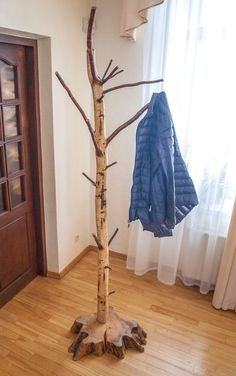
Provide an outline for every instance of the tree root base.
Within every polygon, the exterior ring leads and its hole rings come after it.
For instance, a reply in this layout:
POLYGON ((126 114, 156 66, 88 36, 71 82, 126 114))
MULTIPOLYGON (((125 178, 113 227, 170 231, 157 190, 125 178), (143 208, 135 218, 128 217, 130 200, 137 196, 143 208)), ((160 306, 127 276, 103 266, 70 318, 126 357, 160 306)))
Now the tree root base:
POLYGON ((104 354, 105 352, 110 353, 120 359, 124 358, 125 354, 125 350, 130 348, 138 350, 140 352, 144 352, 144 346, 146 343, 146 334, 138 324, 134 321, 126 321, 120 318, 115 312, 111 306, 110 308, 107 323, 103 324, 97 321, 97 315, 93 314, 89 316, 81 316, 76 319, 70 331, 77 334, 75 339, 69 348, 68 351, 73 354, 73 360, 78 360, 84 356, 90 354, 94 354, 100 356, 104 354))

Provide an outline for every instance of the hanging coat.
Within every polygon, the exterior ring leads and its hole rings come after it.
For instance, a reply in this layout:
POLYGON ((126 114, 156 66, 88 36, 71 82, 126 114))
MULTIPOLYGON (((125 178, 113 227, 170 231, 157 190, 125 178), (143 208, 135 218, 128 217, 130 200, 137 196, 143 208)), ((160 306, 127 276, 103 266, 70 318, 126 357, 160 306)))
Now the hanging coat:
POLYGON ((133 175, 133 185, 131 191, 131 203, 129 213, 129 221, 140 220, 144 230, 153 232, 154 236, 161 237, 173 235, 172 231, 177 223, 183 220, 186 216, 198 203, 197 195, 194 186, 180 152, 170 111, 165 92, 153 94, 146 116, 140 122, 137 129, 136 138, 136 150, 135 165, 133 175))

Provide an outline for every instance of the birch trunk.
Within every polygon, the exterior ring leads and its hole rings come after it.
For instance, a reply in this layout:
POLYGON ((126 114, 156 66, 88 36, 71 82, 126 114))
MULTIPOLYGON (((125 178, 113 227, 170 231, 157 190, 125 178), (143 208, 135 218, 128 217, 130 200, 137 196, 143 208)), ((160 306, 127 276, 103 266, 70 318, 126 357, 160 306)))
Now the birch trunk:
MULTIPOLYGON (((88 128, 95 148, 96 158, 96 183, 84 173, 82 174, 96 187, 95 200, 96 221, 97 235, 93 235, 96 241, 98 248, 98 261, 97 312, 88 316, 79 316, 74 322, 71 329, 72 333, 76 334, 76 338, 69 348, 69 352, 73 353, 73 359, 77 360, 88 354, 92 353, 100 356, 106 352, 113 354, 120 359, 124 357, 126 349, 132 348, 140 352, 144 351, 144 346, 146 343, 146 334, 140 326, 134 321, 126 321, 119 317, 109 304, 109 291, 108 287, 109 275, 109 244, 117 233, 118 229, 116 229, 109 242, 108 240, 107 205, 106 198, 107 184, 106 180, 107 168, 113 166, 116 162, 107 165, 106 152, 106 148, 115 136, 133 122, 147 109, 147 104, 134 116, 115 130, 107 139, 105 134, 104 93, 103 84, 123 71, 116 66, 109 74, 112 59, 110 62, 104 74, 102 80, 97 74, 93 46, 92 33, 96 8, 92 7, 90 15, 87 37, 87 64, 88 76, 92 90, 93 97, 95 130, 93 129, 92 124, 66 84, 57 71, 56 74, 60 82, 67 92, 72 101, 80 112, 88 128)), ((140 82, 133 84, 125 84, 118 87, 108 89, 107 92, 128 86, 135 86, 140 84, 140 82)))
POLYGON ((95 124, 95 138, 98 146, 101 151, 101 155, 96 152, 96 190, 95 199, 96 221, 97 237, 98 241, 101 245, 101 249, 98 249, 98 275, 97 298, 97 320, 101 323, 106 323, 108 318, 109 310, 108 294, 109 294, 108 286, 109 274, 109 258, 108 235, 107 212, 106 192, 107 188, 106 181, 106 169, 107 165, 106 154, 105 121, 104 112, 104 105, 103 101, 96 101, 101 97, 103 90, 102 85, 96 83, 92 85, 94 106, 95 124))

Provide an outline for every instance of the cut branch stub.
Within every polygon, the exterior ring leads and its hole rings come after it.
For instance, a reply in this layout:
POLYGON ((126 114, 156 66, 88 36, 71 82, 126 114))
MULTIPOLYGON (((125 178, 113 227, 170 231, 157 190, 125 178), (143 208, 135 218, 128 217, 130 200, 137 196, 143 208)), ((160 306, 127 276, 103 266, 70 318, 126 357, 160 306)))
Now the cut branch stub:
POLYGON ((112 163, 107 165, 106 168, 107 169, 113 166, 119 162, 116 161, 112 163))
POLYGON ((119 230, 117 227, 115 231, 113 234, 110 239, 108 243, 108 245, 110 245, 112 241, 118 232, 119 230))
POLYGON ((102 244, 100 242, 95 234, 92 234, 93 237, 97 245, 99 250, 102 250, 103 248, 102 244))
POLYGON ((96 183, 86 174, 83 172, 82 175, 86 177, 92 184, 92 185, 96 187, 96 183))
POLYGON ((118 70, 120 71, 116 72, 119 68, 117 65, 110 73, 103 81, 102 83, 104 84, 105 83, 109 80, 116 76, 118 74, 123 72, 123 70, 118 70))
POLYGON ((107 265, 103 268, 106 269, 112 270, 113 269, 109 266, 107 265))
POLYGON ((104 97, 104 95, 103 95, 95 101, 99 102, 97 103, 101 103, 101 102, 104 97))
POLYGON ((112 59, 111 59, 102 77, 102 83, 105 78, 108 72, 113 61, 112 59))
POLYGON ((118 66, 114 66, 116 67, 112 69, 112 70, 107 77, 104 78, 103 83, 103 84, 109 80, 112 76, 119 68, 118 66))
POLYGON ((113 78, 117 75, 125 71, 122 69, 112 75, 111 78, 113 78))
MULTIPOLYGON (((117 66, 107 75, 108 72, 112 63, 112 61, 111 59, 106 70, 101 80, 102 85, 103 84, 117 75, 123 72, 124 70, 122 69, 117 72, 117 70, 120 68, 117 66)), ((105 96, 103 95, 102 97, 97 100, 100 100, 105 96)))

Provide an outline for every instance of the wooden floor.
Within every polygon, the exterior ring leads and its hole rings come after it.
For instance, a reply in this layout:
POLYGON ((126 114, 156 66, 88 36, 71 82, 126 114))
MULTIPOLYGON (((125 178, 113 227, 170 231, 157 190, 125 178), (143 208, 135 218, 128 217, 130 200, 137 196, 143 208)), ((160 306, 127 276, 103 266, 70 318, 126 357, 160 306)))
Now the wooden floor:
POLYGON ((90 313, 96 310, 96 252, 90 252, 78 265, 61 280, 38 277, 10 302, 0 310, 0 376, 12 375, 17 376, 37 375, 86 376, 102 375, 107 376, 144 376, 148 375, 163 376, 211 375, 222 376, 236 376, 236 315, 232 312, 216 311, 211 305, 211 296, 202 296, 196 288, 185 288, 181 284, 171 287, 165 286, 156 281, 155 273, 151 272, 142 277, 137 277, 125 269, 125 261, 116 257, 111 257, 111 290, 116 290, 116 294, 111 296, 110 302, 123 318, 136 320, 148 332, 148 340, 144 354, 129 350, 124 360, 118 360, 108 354, 99 358, 91 355, 82 359, 78 362, 72 361, 67 349, 72 339, 69 329, 76 315, 90 313))

